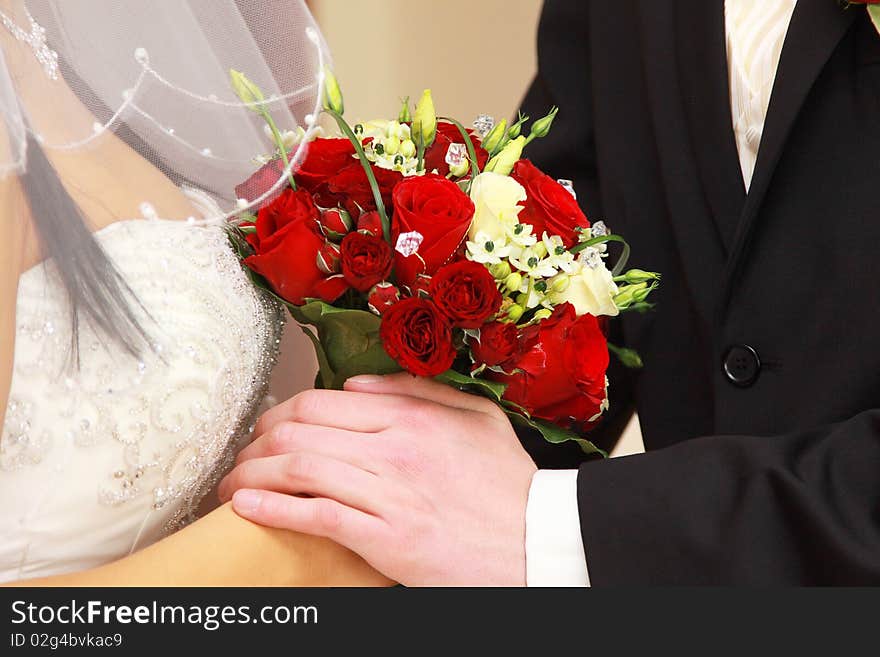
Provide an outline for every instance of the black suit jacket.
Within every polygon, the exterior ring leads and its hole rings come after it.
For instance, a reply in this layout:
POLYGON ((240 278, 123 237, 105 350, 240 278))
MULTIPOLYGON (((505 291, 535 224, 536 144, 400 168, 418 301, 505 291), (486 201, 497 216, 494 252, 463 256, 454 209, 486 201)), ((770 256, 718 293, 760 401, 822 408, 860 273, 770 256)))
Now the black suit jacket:
MULTIPOLYGON (((612 412, 596 439, 609 445, 637 404, 648 454, 580 465, 579 500, 584 542, 592 583, 757 584, 880 584, 880 295, 876 278, 880 265, 880 41, 863 8, 844 8, 835 0, 799 0, 784 45, 750 191, 745 194, 731 125, 722 0, 547 0, 539 30, 539 73, 524 103, 524 111, 536 118, 554 103, 561 108, 551 135, 530 145, 529 156, 551 174, 572 179, 587 214, 626 236, 634 249, 632 265, 664 273, 655 313, 622 318, 616 338, 641 352, 646 368, 637 374, 612 370, 612 412)), ((546 448, 530 437, 525 442, 541 466, 565 467, 582 460, 575 449, 546 448)))

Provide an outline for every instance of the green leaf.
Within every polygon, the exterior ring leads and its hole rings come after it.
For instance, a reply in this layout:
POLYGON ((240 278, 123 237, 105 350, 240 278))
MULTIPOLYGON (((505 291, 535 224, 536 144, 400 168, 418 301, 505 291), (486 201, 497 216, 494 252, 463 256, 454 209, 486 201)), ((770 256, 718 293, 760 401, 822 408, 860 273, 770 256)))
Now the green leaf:
POLYGON ((867 7, 867 10, 870 17, 874 26, 880 35, 880 5, 872 5, 867 7))
POLYGON ((500 404, 507 385, 469 376, 453 370, 448 370, 434 378, 436 380, 466 392, 476 393, 486 397, 500 404))
POLYGON ((289 306, 291 314, 300 324, 316 326, 317 340, 322 349, 328 368, 332 374, 332 380, 324 384, 329 388, 340 389, 348 378, 361 374, 388 374, 401 371, 401 367, 384 351, 379 334, 381 319, 372 313, 360 310, 337 308, 319 300, 310 300, 302 306, 289 306))
POLYGON ((621 313, 626 312, 637 312, 643 314, 653 310, 657 305, 652 303, 646 302, 638 302, 631 305, 624 309, 620 309, 621 313))
POLYGON ((579 445, 585 454, 598 454, 605 458, 609 457, 607 452, 597 447, 590 441, 571 431, 542 420, 529 417, 509 408, 504 408, 505 412, 514 424, 534 429, 538 431, 544 439, 551 443, 556 444, 573 441, 579 445))
POLYGON ((619 347, 610 343, 607 343, 609 351, 617 357, 626 368, 633 369, 641 369, 643 366, 643 362, 640 356, 635 350, 627 348, 619 347))
POLYGON ((597 447, 591 442, 571 431, 557 426, 545 421, 529 417, 527 411, 522 407, 503 398, 507 385, 472 377, 453 370, 449 370, 434 378, 438 381, 464 391, 479 394, 499 404, 514 424, 531 428, 537 430, 546 441, 557 444, 569 441, 575 441, 586 454, 599 454, 607 458, 607 453, 597 447))
POLYGON ((335 375, 330 366, 323 348, 315 333, 305 325, 300 325, 301 330, 306 334, 312 343, 315 350, 319 366, 318 378, 316 381, 316 388, 318 382, 322 383, 320 387, 327 389, 332 388, 335 375))

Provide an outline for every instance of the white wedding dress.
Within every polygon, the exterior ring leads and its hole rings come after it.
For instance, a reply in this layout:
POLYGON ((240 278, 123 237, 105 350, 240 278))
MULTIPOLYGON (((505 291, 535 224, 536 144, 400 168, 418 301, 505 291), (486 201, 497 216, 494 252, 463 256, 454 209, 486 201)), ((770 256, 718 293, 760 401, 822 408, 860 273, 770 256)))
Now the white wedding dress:
POLYGON ((14 369, 0 447, 0 582, 83 570, 117 559, 154 542, 191 519, 203 495, 213 486, 248 433, 264 393, 277 350, 284 316, 279 306, 251 285, 230 248, 222 228, 154 219, 117 222, 95 234, 151 318, 141 315, 154 349, 134 358, 84 325, 80 330, 80 367, 71 366, 69 321, 63 288, 45 262, 21 275, 17 300, 14 369))

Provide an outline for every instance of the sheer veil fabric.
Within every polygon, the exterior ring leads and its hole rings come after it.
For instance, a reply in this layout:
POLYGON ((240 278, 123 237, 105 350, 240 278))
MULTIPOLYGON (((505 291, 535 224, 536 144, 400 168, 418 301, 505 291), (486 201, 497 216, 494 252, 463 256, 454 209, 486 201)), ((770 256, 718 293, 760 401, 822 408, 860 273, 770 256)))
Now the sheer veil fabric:
MULTIPOLYGON (((265 92, 267 107, 281 130, 315 130, 320 106, 323 67, 331 64, 327 48, 305 4, 299 0, 263 2, 223 0, 30 0, 7 0, 0 7, 16 24, 28 29, 28 12, 44 29, 49 46, 58 53, 59 79, 30 74, 14 79, 5 59, 0 67, 0 109, 10 141, 0 160, 0 171, 21 173, 27 167, 25 142, 29 130, 50 157, 94 159, 112 132, 176 183, 199 189, 212 197, 228 217, 239 210, 232 190, 255 170, 254 158, 273 149, 262 119, 243 104, 230 87, 229 70, 241 70, 265 92)), ((304 155, 305 139, 292 150, 292 167, 304 155)), ((16 51, 17 58, 32 57, 31 70, 39 64, 24 46, 16 51)), ((267 197, 283 185, 284 174, 267 197)), ((117 172, 120 179, 126 180, 125 172, 117 172)))

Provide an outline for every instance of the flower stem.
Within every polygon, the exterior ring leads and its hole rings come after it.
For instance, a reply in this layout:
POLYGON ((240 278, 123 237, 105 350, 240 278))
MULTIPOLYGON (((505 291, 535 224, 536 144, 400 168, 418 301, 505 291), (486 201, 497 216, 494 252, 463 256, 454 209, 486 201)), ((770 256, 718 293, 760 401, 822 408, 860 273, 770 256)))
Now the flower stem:
POLYGON ((424 171, 424 163, 425 147, 424 143, 420 138, 417 144, 417 164, 416 171, 424 171))
POLYGON ((361 164, 366 174, 381 221, 384 239, 391 245, 391 228, 379 187, 369 161, 366 156, 360 141, 340 114, 330 109, 323 110, 334 119, 343 133, 351 142, 355 149, 361 164))
MULTIPOLYGON (((274 141, 278 147, 286 170, 288 170, 290 164, 284 143, 280 133, 274 120, 265 108, 261 106, 260 113, 266 122, 272 133, 274 141)), ((296 191, 297 187, 292 171, 288 171, 288 179, 293 190, 296 191)))

